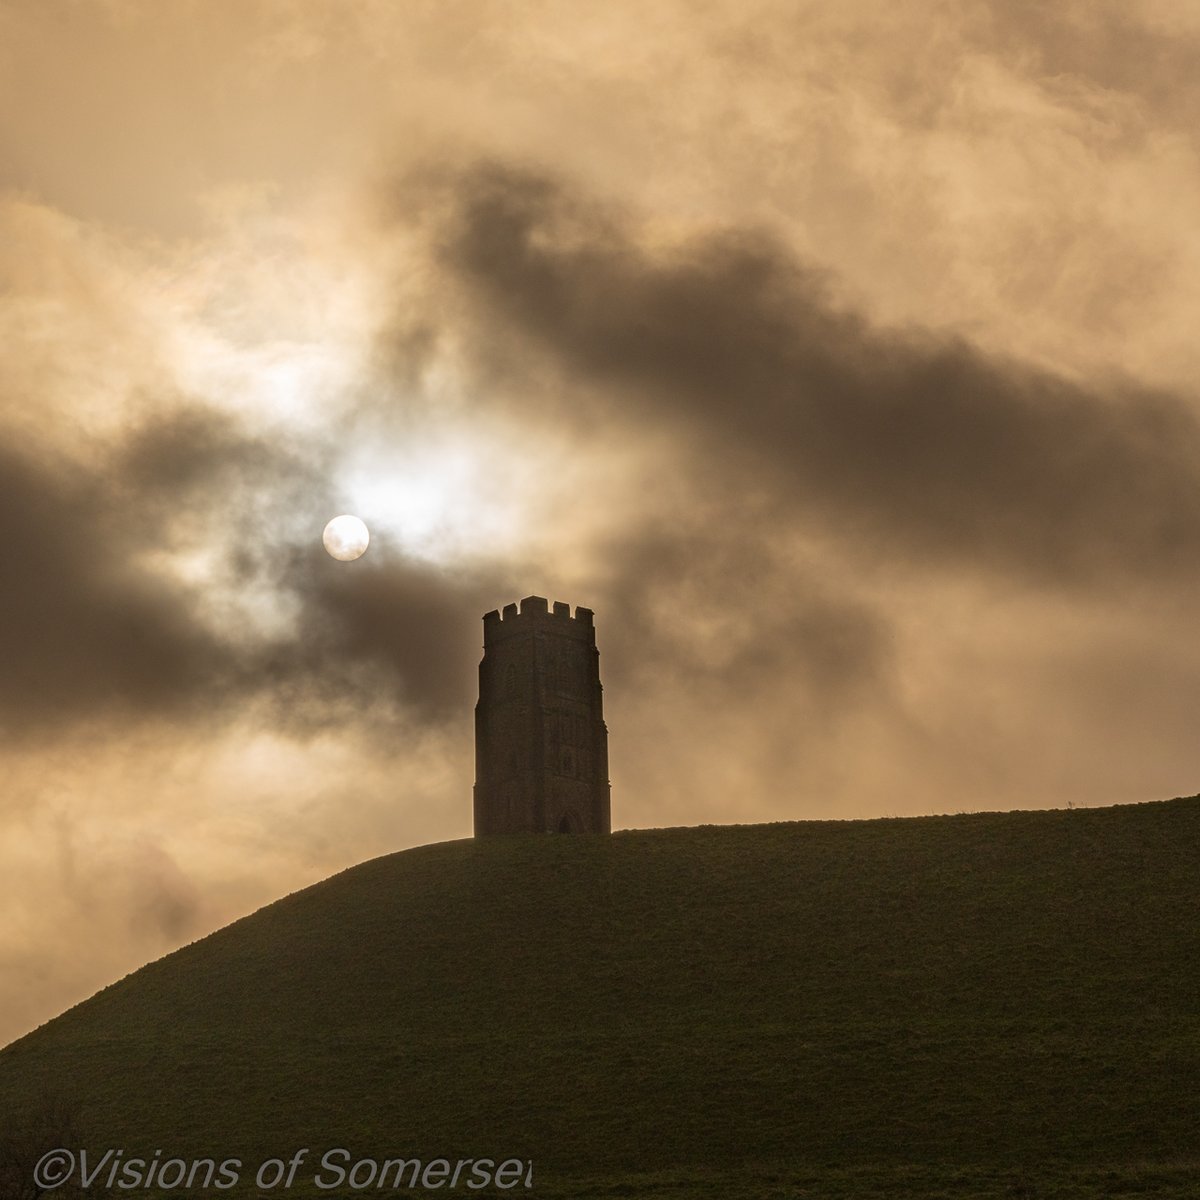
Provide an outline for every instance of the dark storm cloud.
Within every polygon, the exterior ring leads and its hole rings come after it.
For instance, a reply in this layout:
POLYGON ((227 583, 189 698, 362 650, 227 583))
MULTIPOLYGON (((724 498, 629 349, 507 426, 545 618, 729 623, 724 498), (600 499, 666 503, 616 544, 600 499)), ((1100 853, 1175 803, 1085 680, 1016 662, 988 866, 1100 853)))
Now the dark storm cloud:
POLYGON ((670 521, 636 527, 605 547, 603 558, 611 570, 591 600, 603 617, 605 678, 624 689, 675 688, 695 698, 719 698, 724 705, 753 705, 775 695, 782 678, 787 681, 788 705, 794 713, 810 701, 830 717, 861 701, 867 689, 887 686, 893 655, 890 626, 884 616, 860 598, 822 582, 815 570, 787 561, 779 552, 786 545, 769 514, 740 510, 735 496, 726 496, 716 512, 703 521, 677 512, 670 521))
POLYGON ((183 407, 169 418, 150 421, 134 430, 113 456, 112 477, 138 495, 142 504, 150 497, 162 497, 174 509, 189 492, 212 493, 225 490, 231 485, 246 491, 258 490, 255 484, 276 483, 285 475, 297 482, 309 482, 310 467, 285 448, 246 435, 228 418, 207 409, 183 407))
POLYGON ((91 468, 22 454, 10 447, 0 451, 0 543, 4 548, 0 607, 0 736, 8 738, 90 723, 102 726, 148 717, 197 722, 235 717, 239 701, 260 695, 275 699, 275 719, 295 731, 312 731, 337 713, 395 702, 429 721, 470 694, 472 641, 488 584, 380 552, 352 564, 335 563, 315 544, 321 525, 333 510, 319 454, 254 438, 227 417, 184 406, 176 415, 146 423, 91 468), (252 633, 214 604, 214 589, 253 587, 294 611, 289 633, 252 633), (146 555, 192 544, 216 553, 211 578, 190 585, 146 562, 146 555))
POLYGON ((27 459, 9 447, 0 452, 0 543, 4 547, 0 596, 0 719, 5 734, 90 716, 103 717, 128 708, 167 711, 214 688, 231 666, 212 638, 201 629, 187 596, 130 564, 142 513, 126 509, 130 527, 102 492, 99 480, 59 464, 27 459))
POLYGON ((663 252, 644 247, 617 214, 592 206, 549 178, 489 165, 463 175, 439 255, 484 309, 489 328, 500 325, 575 378, 601 383, 629 426, 669 421, 682 437, 700 438, 708 466, 729 481, 770 481, 810 523, 835 530, 850 544, 868 551, 1001 569, 1056 583, 1193 572, 1200 557, 1200 428, 1180 399, 1123 386, 1088 388, 1013 361, 987 357, 965 342, 918 331, 879 329, 832 303, 822 278, 764 235, 727 230, 663 252))
POLYGON ((435 722, 467 713, 474 701, 484 610, 496 606, 496 597, 514 594, 499 581, 500 572, 481 569, 457 571, 377 553, 348 564, 335 562, 316 547, 298 554, 289 569, 288 586, 304 600, 297 636, 265 663, 265 672, 277 682, 285 720, 309 723, 344 717, 337 704, 349 701, 361 708, 380 700, 380 691, 421 721, 435 722), (299 708, 289 707, 295 697, 299 708))

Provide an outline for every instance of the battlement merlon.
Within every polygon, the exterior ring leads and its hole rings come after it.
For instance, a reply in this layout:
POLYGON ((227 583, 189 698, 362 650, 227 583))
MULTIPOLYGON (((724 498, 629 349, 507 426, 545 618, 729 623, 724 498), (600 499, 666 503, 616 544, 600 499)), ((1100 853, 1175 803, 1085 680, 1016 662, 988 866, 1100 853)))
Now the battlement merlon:
POLYGON ((488 646, 536 626, 544 628, 548 632, 580 639, 595 644, 594 614, 591 609, 577 606, 572 617, 569 604, 555 601, 552 610, 546 598, 537 596, 527 596, 520 601, 520 605, 511 602, 500 611, 494 610, 484 614, 484 647, 488 646))

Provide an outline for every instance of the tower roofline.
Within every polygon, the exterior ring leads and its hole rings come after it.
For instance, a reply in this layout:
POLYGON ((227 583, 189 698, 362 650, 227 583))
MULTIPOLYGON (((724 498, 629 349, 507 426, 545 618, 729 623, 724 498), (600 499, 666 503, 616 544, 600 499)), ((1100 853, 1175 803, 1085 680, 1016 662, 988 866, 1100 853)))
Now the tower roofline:
POLYGON ((485 646, 537 626, 558 634, 594 641, 595 635, 593 610, 578 605, 573 616, 569 604, 555 601, 552 608, 546 598, 532 595, 522 599, 519 606, 511 602, 501 610, 493 610, 483 615, 485 646))

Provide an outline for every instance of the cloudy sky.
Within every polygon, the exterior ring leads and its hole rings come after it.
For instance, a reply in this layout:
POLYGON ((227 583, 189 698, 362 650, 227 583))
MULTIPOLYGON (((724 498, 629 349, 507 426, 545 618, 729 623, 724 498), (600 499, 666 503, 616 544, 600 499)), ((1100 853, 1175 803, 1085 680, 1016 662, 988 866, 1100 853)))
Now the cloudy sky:
POLYGON ((1200 791, 1200 389, 1200 6, 1175 0, 963 0, 498 2, 441 0, 0 0, 0 1044, 130 970, 280 895, 369 856, 471 833, 472 717, 483 612, 532 593, 594 608, 606 691, 615 827, 877 816, 1143 801, 1200 791), (338 564, 319 545, 324 522, 349 510, 372 527, 367 556, 338 564))

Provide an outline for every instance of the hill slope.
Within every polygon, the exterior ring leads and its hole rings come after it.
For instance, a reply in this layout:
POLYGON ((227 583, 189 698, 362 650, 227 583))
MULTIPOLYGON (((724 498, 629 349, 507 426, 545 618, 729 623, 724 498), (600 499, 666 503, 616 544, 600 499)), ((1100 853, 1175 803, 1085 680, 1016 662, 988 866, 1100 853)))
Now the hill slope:
POLYGON ((1200 916, 1197 898, 1200 798, 1105 809, 623 832, 610 838, 521 837, 437 844, 373 860, 284 899, 133 974, 0 1052, 0 1110, 18 1110, 47 1085, 69 1090, 92 1145, 257 1159, 343 1145, 359 1155, 532 1157, 542 1194, 769 1195, 933 1195, 1045 1195, 1193 1194, 1200 1175, 1200 916))

